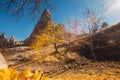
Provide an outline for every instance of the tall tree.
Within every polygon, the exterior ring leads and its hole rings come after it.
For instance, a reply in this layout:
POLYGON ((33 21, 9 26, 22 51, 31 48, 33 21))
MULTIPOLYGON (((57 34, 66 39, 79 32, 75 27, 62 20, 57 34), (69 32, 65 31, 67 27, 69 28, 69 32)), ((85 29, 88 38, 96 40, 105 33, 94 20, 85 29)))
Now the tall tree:
POLYGON ((55 51, 56 52, 58 52, 57 45, 58 43, 62 43, 64 40, 64 36, 63 35, 64 33, 63 32, 64 28, 62 24, 59 24, 57 25, 52 22, 49 22, 44 30, 42 30, 40 35, 36 35, 36 41, 31 44, 31 48, 38 50, 45 46, 50 45, 54 45, 55 51))

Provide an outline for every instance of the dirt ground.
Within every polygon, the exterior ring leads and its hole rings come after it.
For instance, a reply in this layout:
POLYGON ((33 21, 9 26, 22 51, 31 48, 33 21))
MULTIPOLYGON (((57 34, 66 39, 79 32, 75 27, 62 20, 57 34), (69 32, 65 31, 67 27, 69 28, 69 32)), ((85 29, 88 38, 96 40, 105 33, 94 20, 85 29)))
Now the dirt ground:
MULTIPOLYGON (((94 62, 91 60, 86 59, 84 56, 79 56, 74 54, 76 53, 70 53, 68 54, 73 54, 66 57, 64 54, 56 54, 50 55, 49 53, 45 53, 44 55, 41 53, 46 51, 42 50, 44 51, 37 51, 29 50, 29 48, 25 47, 15 47, 17 48, 6 49, 4 55, 6 59, 9 66, 10 67, 14 68, 18 70, 23 70, 23 69, 31 67, 33 69, 33 73, 36 70, 41 70, 43 71, 45 75, 49 76, 52 80, 120 80, 120 62, 110 62, 106 61, 102 62, 94 62)), ((49 49, 47 52, 50 52, 50 54, 53 50, 49 49)), ((60 50, 61 52, 64 50, 60 50)))

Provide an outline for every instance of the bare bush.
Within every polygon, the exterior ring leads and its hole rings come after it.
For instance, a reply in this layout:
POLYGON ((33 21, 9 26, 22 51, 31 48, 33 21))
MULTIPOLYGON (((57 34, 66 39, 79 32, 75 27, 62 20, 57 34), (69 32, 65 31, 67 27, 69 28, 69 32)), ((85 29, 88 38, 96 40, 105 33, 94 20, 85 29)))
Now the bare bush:
POLYGON ((96 8, 92 9, 94 8, 88 8, 90 7, 85 8, 85 11, 83 12, 84 20, 85 20, 84 25, 85 23, 84 27, 86 27, 85 30, 86 32, 90 34, 93 33, 94 33, 101 28, 101 24, 102 24, 107 15, 105 14, 111 14, 107 12, 108 8, 104 5, 106 4, 100 4, 102 5, 98 5, 96 8))

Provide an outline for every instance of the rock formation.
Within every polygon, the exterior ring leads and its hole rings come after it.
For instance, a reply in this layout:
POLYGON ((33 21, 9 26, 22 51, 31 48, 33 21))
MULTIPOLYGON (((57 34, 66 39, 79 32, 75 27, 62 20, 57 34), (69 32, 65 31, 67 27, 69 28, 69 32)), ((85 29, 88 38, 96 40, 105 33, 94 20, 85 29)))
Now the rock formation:
POLYGON ((8 68, 7 62, 6 61, 0 52, 0 69, 8 68))
POLYGON ((101 30, 107 27, 108 26, 107 22, 103 22, 101 29, 101 30))
POLYGON ((9 47, 13 47, 15 44, 15 39, 13 35, 12 35, 9 41, 9 47))
POLYGON ((5 32, 4 34, 3 32, 2 37, 3 39, 7 39, 6 36, 5 32))
POLYGON ((91 35, 88 39, 89 40, 91 40, 91 45, 92 43, 93 50, 96 55, 97 59, 101 60, 105 59, 110 60, 120 60, 119 56, 120 58, 120 23, 117 23, 117 24, 107 27, 100 31, 95 34, 91 35))
POLYGON ((8 41, 6 37, 6 34, 4 33, 0 35, 0 48, 4 48, 8 46, 8 41))
POLYGON ((111 60, 120 61, 120 23, 117 23, 117 24, 110 26, 95 33, 90 35, 88 35, 82 39, 80 38, 77 40, 72 42, 69 48, 70 48, 69 50, 77 51, 78 52, 88 58, 92 59, 96 57, 97 60, 111 60), (95 57, 93 56, 94 54, 95 56, 95 57))
POLYGON ((7 39, 6 34, 4 33, 0 35, 0 48, 2 49, 9 48, 19 45, 23 45, 23 41, 19 41, 19 44, 18 41, 16 41, 13 35, 12 35, 10 39, 7 39))
POLYGON ((48 9, 44 9, 46 10, 42 13, 40 20, 39 18, 38 22, 35 27, 29 38, 25 40, 25 45, 29 45, 35 40, 35 36, 41 34, 41 30, 45 29, 46 26, 49 21, 52 21, 51 16, 51 15, 48 9))

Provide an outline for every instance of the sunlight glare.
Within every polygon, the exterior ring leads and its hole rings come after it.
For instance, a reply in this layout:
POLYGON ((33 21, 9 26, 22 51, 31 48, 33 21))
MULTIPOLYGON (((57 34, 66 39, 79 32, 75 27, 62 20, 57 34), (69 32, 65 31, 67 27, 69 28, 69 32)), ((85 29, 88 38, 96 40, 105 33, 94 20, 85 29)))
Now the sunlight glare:
MULTIPOLYGON (((112 12, 116 12, 120 11, 120 0, 111 0, 110 3, 110 11, 112 12)), ((109 0, 108 1, 109 3, 109 0)))

